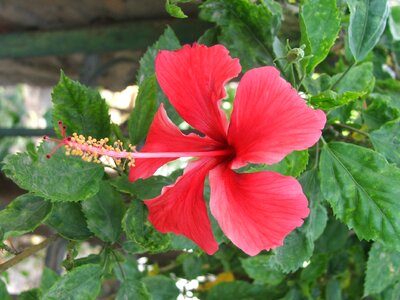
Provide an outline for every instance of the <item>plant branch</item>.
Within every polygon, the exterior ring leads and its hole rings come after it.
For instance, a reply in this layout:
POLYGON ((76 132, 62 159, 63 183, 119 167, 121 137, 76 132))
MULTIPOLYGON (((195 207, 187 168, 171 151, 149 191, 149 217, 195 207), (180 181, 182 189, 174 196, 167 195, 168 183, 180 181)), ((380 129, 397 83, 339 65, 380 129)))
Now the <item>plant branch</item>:
POLYGON ((332 125, 335 125, 352 131, 356 132, 365 136, 369 137, 369 134, 366 132, 353 127, 345 124, 339 123, 335 123, 332 125))
POLYGON ((32 255, 45 248, 52 243, 57 240, 60 236, 56 234, 48 238, 42 242, 36 245, 31 246, 15 256, 4 263, 0 264, 0 273, 1 273, 12 267, 20 262, 26 258, 32 255))

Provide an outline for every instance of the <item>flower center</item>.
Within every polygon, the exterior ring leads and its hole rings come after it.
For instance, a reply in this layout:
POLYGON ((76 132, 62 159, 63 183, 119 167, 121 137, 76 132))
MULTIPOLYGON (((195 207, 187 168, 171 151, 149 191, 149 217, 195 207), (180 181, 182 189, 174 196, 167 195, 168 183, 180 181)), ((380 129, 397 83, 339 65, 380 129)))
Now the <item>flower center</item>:
POLYGON ((232 156, 232 148, 206 151, 182 152, 137 152, 135 146, 128 144, 129 151, 125 149, 122 141, 118 140, 112 145, 108 145, 109 139, 107 138, 98 140, 90 136, 86 139, 83 135, 73 134, 72 137, 66 136, 66 128, 60 120, 59 125, 60 131, 62 135, 62 139, 55 139, 44 136, 42 140, 52 141, 58 144, 46 157, 50 158, 60 147, 64 146, 66 150, 66 155, 80 156, 85 161, 100 163, 100 157, 106 157, 111 158, 115 161, 116 165, 120 165, 122 159, 126 159, 128 162, 128 166, 134 166, 134 160, 138 158, 168 158, 191 157, 204 157, 227 156, 232 156))

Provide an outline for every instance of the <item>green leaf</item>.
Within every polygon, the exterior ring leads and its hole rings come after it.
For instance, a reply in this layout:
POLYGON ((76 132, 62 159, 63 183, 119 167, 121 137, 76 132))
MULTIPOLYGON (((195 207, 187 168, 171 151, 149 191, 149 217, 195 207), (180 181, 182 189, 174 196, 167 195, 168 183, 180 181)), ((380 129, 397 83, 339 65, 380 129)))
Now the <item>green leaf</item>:
POLYGON ((27 190, 36 195, 52 201, 78 201, 83 200, 92 196, 98 192, 100 181, 104 173, 103 167, 97 164, 84 162, 80 158, 63 155, 61 151, 56 152, 49 160, 45 157, 51 150, 54 145, 50 142, 43 142, 34 154, 25 152, 7 156, 3 170, 6 175, 22 188, 27 190))
POLYGON ((325 59, 334 43, 338 35, 340 28, 340 22, 339 11, 336 6, 336 0, 302 0, 300 8, 300 19, 301 39, 301 43, 306 45, 305 51, 305 55, 312 55, 312 57, 304 60, 304 66, 306 69, 306 73, 311 73, 317 65, 325 59))
POLYGON ((53 123, 57 132, 59 132, 58 123, 61 120, 67 128, 67 131, 70 135, 74 132, 88 136, 92 136, 96 138, 108 137, 110 133, 110 118, 108 112, 108 107, 98 91, 93 90, 82 85, 78 82, 70 79, 62 72, 61 73, 59 82, 54 88, 52 93, 53 107, 52 115, 53 119, 53 123))
POLYGON ((159 276, 146 277, 141 280, 145 285, 149 291, 153 300, 174 300, 178 297, 180 292, 176 286, 175 281, 165 276, 157 275, 159 276))
POLYGON ((396 300, 400 299, 400 283, 398 283, 391 287, 389 287, 384 291, 381 299, 384 300, 396 300))
POLYGON ((322 150, 320 163, 321 177, 321 189, 325 198, 330 204, 336 216, 356 232, 357 236, 361 239, 380 241, 387 245, 400 249, 400 220, 397 215, 400 209, 397 199, 400 192, 400 169, 390 164, 378 153, 362 147, 350 144, 335 142, 324 145, 322 150))
POLYGON ((294 151, 285 157, 283 160, 276 164, 272 165, 263 165, 265 164, 251 165, 243 170, 247 172, 254 172, 270 170, 270 171, 274 171, 287 176, 292 176, 296 177, 300 175, 305 169, 308 163, 309 155, 307 149, 302 151, 294 151))
POLYGON ((4 240, 11 236, 23 235, 24 233, 32 231, 44 221, 50 212, 53 205, 39 197, 30 194, 26 194, 16 198, 4 209, 0 211, 0 240, 4 240))
POLYGON ((18 296, 18 300, 41 300, 42 292, 41 290, 37 288, 34 288, 23 292, 18 296))
POLYGON ((330 279, 327 284, 325 295, 327 300, 342 300, 342 296, 340 282, 336 279, 330 279))
POLYGON ((221 29, 219 38, 219 42, 227 47, 233 57, 239 57, 244 72, 245 71, 255 67, 265 65, 272 65, 272 49, 273 39, 278 30, 279 23, 277 23, 275 17, 265 4, 258 4, 245 0, 209 0, 201 5, 200 17, 207 21, 216 23, 221 29))
POLYGON ((395 41, 399 41, 400 39, 400 6, 392 6, 391 8, 390 6, 389 25, 390 33, 395 41))
POLYGON ((374 243, 369 253, 369 256, 367 264, 365 284, 364 287, 364 296, 373 294, 377 294, 385 290, 386 288, 400 280, 399 276, 400 272, 400 253, 397 251, 391 251, 387 249, 379 243, 374 243))
POLYGON ((387 0, 347 0, 348 6, 350 10, 350 21, 348 30, 349 34, 349 41, 350 49, 356 61, 360 61, 364 59, 371 50, 372 50, 379 40, 385 28, 387 18, 389 14, 389 6, 387 0))
POLYGON ((135 245, 139 252, 144 252, 148 251, 153 252, 158 252, 167 249, 170 243, 170 237, 157 231, 147 220, 147 210, 144 203, 136 200, 132 202, 129 208, 124 217, 123 222, 123 229, 127 235, 128 241, 135 245))
POLYGON ((102 272, 100 266, 96 265, 85 265, 74 269, 59 279, 44 295, 42 299, 45 300, 94 300, 100 292, 101 286, 101 280, 102 272))
POLYGON ((199 276, 202 275, 202 270, 203 262, 201 258, 196 255, 190 254, 184 255, 183 253, 184 258, 183 256, 182 268, 185 275, 184 279, 196 279, 198 275, 199 276))
POLYGON ((155 73, 155 59, 160 49, 161 50, 176 50, 181 47, 180 43, 173 30, 169 27, 167 27, 162 35, 159 37, 158 41, 148 48, 146 52, 140 60, 140 67, 137 76, 137 81, 139 85, 147 78, 153 76, 155 73))
MULTIPOLYGON (((336 85, 335 89, 339 94, 343 94, 347 92, 354 92, 358 93, 360 98, 374 89, 375 79, 373 75, 373 65, 370 61, 351 68, 342 80, 336 85)), ((332 82, 336 82, 344 73, 340 73, 332 77, 332 82)))
POLYGON ((275 250, 271 258, 281 271, 286 273, 295 271, 301 267, 305 261, 308 261, 312 255, 314 250, 314 241, 322 234, 327 222, 327 213, 325 208, 319 203, 323 200, 321 192, 319 188, 319 182, 316 169, 303 173, 299 180, 309 201, 310 213, 303 226, 290 233, 285 239, 283 245, 275 250))
POLYGON ((124 263, 120 263, 121 268, 117 267, 118 268, 114 268, 114 272, 118 280, 122 282, 126 279, 134 280, 138 280, 142 277, 142 273, 138 270, 138 264, 136 258, 133 256, 127 256, 126 255, 124 263))
POLYGON ((385 95, 372 93, 374 94, 369 95, 367 103, 368 106, 367 109, 361 111, 362 118, 367 126, 370 130, 374 130, 378 129, 386 123, 392 120, 396 119, 400 117, 400 109, 396 109, 392 107, 390 103, 391 101, 390 97, 385 95))
POLYGON ((386 79, 384 80, 380 80, 376 82, 376 84, 375 91, 376 91, 381 94, 385 95, 389 97, 388 102, 387 102, 389 106, 397 109, 400 110, 400 82, 399 80, 391 79, 386 79))
POLYGON ((84 240, 91 236, 92 236, 92 232, 87 228, 87 224, 79 203, 63 202, 65 203, 54 203, 53 208, 49 216, 46 221, 46 224, 50 226, 56 230, 59 234, 68 239, 75 240, 84 240))
POLYGON ((0 279, 0 299, 5 300, 12 300, 12 299, 7 290, 6 284, 5 284, 3 280, 0 279))
POLYGON ((112 186, 106 181, 102 181, 99 192, 94 196, 82 202, 82 209, 87 221, 88 229, 105 242, 116 242, 121 232, 121 224, 125 209, 123 200, 120 194, 112 188, 112 186))
POLYGON ((215 286, 209 291, 208 295, 207 300, 230 300, 234 299, 253 300, 263 300, 268 299, 268 292, 264 286, 260 285, 253 285, 247 282, 237 280, 233 282, 227 283, 228 282, 223 282, 215 286))
POLYGON ((51 269, 47 267, 44 267, 42 274, 40 285, 40 289, 44 292, 45 292, 50 289, 53 285, 60 277, 60 276, 51 269))
MULTIPOLYGON (((140 65, 137 77, 138 86, 142 84, 146 78, 153 76, 155 73, 155 60, 157 55, 160 50, 175 50, 181 47, 180 43, 173 30, 169 27, 167 27, 163 34, 159 38, 157 42, 147 49, 146 53, 144 55, 140 60, 140 65)), ((157 98, 158 104, 163 103, 169 117, 174 123, 178 124, 183 121, 181 118, 164 94, 158 84, 157 87, 157 98)))
MULTIPOLYGON (((165 7, 166 11, 172 16, 178 18, 187 18, 187 15, 185 15, 181 8, 174 3, 172 2, 176 2, 173 0, 166 0, 165 7)), ((179 2, 181 2, 180 0, 179 2)))
POLYGON ((125 174, 110 181, 110 184, 115 187, 119 191, 129 194, 143 200, 147 199, 151 199, 159 195, 160 195, 161 191, 164 186, 172 184, 175 180, 175 177, 153 176, 145 180, 139 179, 134 182, 130 182, 125 174))
POLYGON ((327 270, 329 260, 329 256, 325 254, 316 254, 311 257, 311 260, 309 264, 309 265, 304 268, 301 272, 301 281, 307 283, 311 283, 317 281, 317 279, 321 277, 327 270))
POLYGON ((397 164, 398 167, 400 167, 400 119, 398 119, 387 123, 378 130, 374 131, 370 133, 370 139, 375 149, 380 153, 385 156, 386 159, 391 162, 397 164))
POLYGON ((299 230, 295 230, 286 237, 284 241, 284 245, 276 249, 274 258, 276 262, 279 266, 282 271, 286 273, 293 272, 295 271, 303 265, 304 261, 309 260, 312 254, 314 249, 314 245, 313 241, 299 230))
MULTIPOLYGON (((329 90, 324 91, 315 96, 311 96, 308 102, 315 107, 327 110, 337 107, 345 105, 366 95, 371 92, 374 86, 375 79, 373 75, 373 64, 368 62, 352 68, 336 86, 335 91, 329 90)), ((339 73, 330 79, 331 83, 337 82, 344 73, 339 73)))
POLYGON ((303 173, 299 180, 299 181, 302 186, 303 190, 309 201, 310 213, 304 224, 301 228, 301 232, 307 236, 311 241, 317 240, 321 235, 326 227, 328 218, 326 209, 321 203, 324 199, 322 193, 320 189, 320 183, 318 177, 318 173, 315 169, 303 173))
POLYGON ((274 261, 270 259, 270 256, 266 255, 257 255, 257 256, 245 258, 240 260, 241 264, 245 271, 249 276, 250 278, 254 279, 256 284, 264 284, 277 285, 285 278, 285 274, 276 268, 274 261))
POLYGON ((119 288, 118 292, 115 299, 118 300, 138 300, 136 299, 145 300, 152 300, 152 298, 147 289, 143 283, 137 280, 128 279, 124 281, 123 282, 119 288))
POLYGON ((144 140, 150 128, 153 119, 157 109, 157 81, 155 75, 153 75, 144 79, 139 88, 139 92, 135 102, 135 106, 130 116, 128 124, 129 132, 130 139, 131 143, 135 145, 144 140))
POLYGON ((333 218, 330 218, 327 223, 326 227, 323 233, 315 243, 315 251, 319 253, 334 253, 339 251, 345 248, 346 243, 349 237, 349 232, 347 227, 342 223, 338 221, 333 218))

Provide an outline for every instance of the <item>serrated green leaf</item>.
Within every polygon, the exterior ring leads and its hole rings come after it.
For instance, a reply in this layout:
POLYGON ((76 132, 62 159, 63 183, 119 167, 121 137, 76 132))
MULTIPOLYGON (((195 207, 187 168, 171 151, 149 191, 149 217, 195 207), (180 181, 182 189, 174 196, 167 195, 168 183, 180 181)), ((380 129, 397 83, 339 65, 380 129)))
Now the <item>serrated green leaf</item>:
POLYGON ((377 43, 385 28, 387 18, 389 14, 389 6, 387 0, 347 0, 348 6, 350 10, 350 21, 348 31, 350 49, 356 61, 362 61, 377 43))
POLYGON ((30 194, 26 194, 16 198, 4 209, 0 211, 0 240, 4 240, 11 236, 21 235, 25 233, 33 230, 43 222, 49 214, 53 205, 39 197, 30 194))
POLYGON ((306 44, 305 52, 305 56, 312 55, 310 59, 305 59, 303 64, 306 70, 306 73, 311 73, 317 65, 325 59, 334 43, 338 35, 340 28, 340 22, 339 11, 336 5, 336 0, 302 0, 300 8, 300 18, 301 40, 301 44, 306 44))
POLYGON ((399 41, 400 39, 400 6, 391 6, 390 9, 389 22, 389 26, 390 32, 392 36, 395 41, 399 41))
POLYGON ((152 300, 152 298, 147 289, 143 283, 137 280, 127 279, 127 280, 123 281, 119 289, 115 299, 118 300, 138 300, 136 299, 145 300, 152 300))
POLYGON ((277 248, 271 257, 272 262, 277 265, 279 269, 286 273, 295 271, 301 267, 305 261, 308 261, 312 255, 314 250, 314 241, 322 234, 327 222, 327 213, 325 208, 320 203, 323 199, 319 187, 319 182, 316 169, 303 173, 299 180, 309 201, 310 213, 303 226, 290 233, 285 239, 283 246, 277 248))
POLYGON ((57 132, 59 132, 58 123, 61 120, 67 128, 67 132, 71 135, 74 132, 87 136, 91 136, 98 138, 108 137, 110 133, 110 117, 108 113, 108 107, 104 99, 100 96, 99 92, 86 87, 77 82, 70 79, 61 71, 60 80, 53 90, 52 95, 53 109, 52 113, 53 123, 57 132))
POLYGON ((45 292, 50 289, 53 284, 61 277, 51 269, 47 267, 44 267, 43 270, 41 279, 40 284, 40 289, 44 292, 45 292))
POLYGON ((77 157, 65 156, 59 149, 49 160, 46 156, 54 146, 51 142, 43 142, 39 147, 34 157, 26 152, 7 156, 3 170, 4 173, 22 188, 27 190, 36 195, 51 201, 59 202, 70 201, 80 201, 92 196, 98 192, 100 181, 104 173, 103 167, 99 165, 85 162, 77 157))
MULTIPOLYGON (((181 47, 180 43, 173 30, 169 27, 167 27, 163 34, 159 37, 158 41, 148 48, 145 54, 140 60, 140 65, 137 77, 137 81, 140 86, 143 83, 145 79, 154 76, 155 72, 155 60, 157 55, 160 50, 175 50, 181 47)), ((163 103, 169 117, 176 125, 182 122, 181 118, 164 94, 157 83, 157 105, 163 103)))
POLYGON ((133 256, 127 256, 126 255, 124 263, 120 263, 120 267, 114 268, 114 272, 118 280, 122 282, 126 279, 134 280, 138 280, 142 277, 142 273, 138 270, 138 264, 136 258, 133 256))
POLYGON ((349 236, 349 231, 347 227, 342 223, 338 221, 333 218, 330 218, 327 223, 326 227, 323 233, 315 243, 315 251, 319 253, 333 253, 339 251, 345 247, 347 240, 349 236))
POLYGON ((396 300, 400 299, 400 283, 399 283, 387 288, 382 294, 382 298, 379 299, 383 300, 396 300))
POLYGON ((379 243, 374 243, 369 253, 369 256, 367 264, 366 275, 364 289, 364 296, 373 294, 377 294, 385 290, 386 288, 400 280, 399 273, 400 275, 400 253, 397 251, 391 251, 387 249, 379 243))
POLYGON ((254 279, 256 284, 264 284, 277 285, 285 278, 285 274, 279 270, 276 266, 274 262, 269 255, 257 255, 257 256, 245 258, 240 260, 241 264, 245 271, 249 276, 250 278, 254 279))
POLYGON ((158 41, 148 48, 146 52, 140 60, 140 67, 137 76, 137 81, 139 85, 147 78, 153 76, 155 73, 155 59, 157 55, 160 50, 175 50, 181 47, 180 43, 173 30, 169 27, 167 27, 164 32, 159 38, 158 41))
POLYGON ((182 11, 182 9, 170 0, 166 0, 165 7, 166 11, 173 17, 180 18, 185 18, 189 17, 182 11))
POLYGON ((386 159, 400 167, 400 119, 387 123, 378 130, 374 131, 370 133, 370 139, 375 149, 380 153, 385 156, 386 159))
POLYGON ((376 82, 375 91, 381 94, 385 95, 389 97, 387 103, 389 106, 394 108, 400 110, 400 82, 399 80, 391 79, 387 79, 383 80, 380 80, 376 82))
MULTIPOLYGON (((375 79, 373 75, 373 64, 368 62, 369 63, 364 63, 351 69, 335 87, 335 91, 331 90, 326 90, 315 96, 311 96, 309 99, 309 103, 315 107, 328 110, 337 107, 345 105, 366 95, 371 92, 374 86, 375 79)), ((331 83, 337 82, 344 73, 339 73, 330 79, 331 83)))
POLYGON ((147 210, 144 203, 140 201, 132 201, 132 202, 124 217, 123 222, 123 228, 127 236, 129 242, 131 242, 135 245, 139 252, 157 252, 162 251, 168 248, 170 243, 170 237, 157 231, 147 220, 147 210))
POLYGON ((400 221, 398 214, 400 207, 397 199, 400 192, 400 169, 390 164, 378 153, 366 148, 346 143, 335 142, 324 145, 322 150, 320 163, 321 177, 321 189, 325 198, 330 204, 336 216, 356 232, 357 236, 361 239, 380 241, 386 245, 400 249, 400 221))
POLYGON ((153 300, 174 300, 178 297, 180 292, 176 286, 175 281, 165 276, 157 275, 159 276, 146 277, 141 280, 145 285, 149 291, 153 300))
POLYGON ((313 241, 299 230, 296 230, 291 233, 285 238, 283 246, 277 248, 275 252, 274 259, 279 266, 282 271, 286 273, 293 272, 302 266, 304 262, 310 258, 312 254, 314 249, 314 245, 313 241))
POLYGON ((265 170, 274 171, 287 176, 292 176, 296 177, 300 175, 305 169, 308 163, 309 155, 307 149, 302 151, 294 151, 285 157, 283 160, 276 164, 272 165, 267 165, 261 164, 255 165, 251 165, 245 168, 243 171, 250 172, 267 171, 265 170))
POLYGON ((315 241, 320 237, 324 230, 326 226, 328 218, 326 209, 321 203, 324 199, 322 193, 320 189, 320 183, 318 177, 318 173, 315 169, 303 173, 299 180, 299 181, 302 186, 303 190, 309 201, 310 213, 304 224, 299 230, 308 237, 311 241, 315 241))
POLYGON ((155 114, 157 110, 157 81, 155 75, 153 75, 144 79, 139 88, 139 92, 135 102, 135 106, 129 118, 128 127, 129 131, 129 135, 131 143, 135 145, 143 141, 146 137, 155 114))
POLYGON ((209 0, 201 5, 200 17, 207 21, 216 23, 221 29, 219 38, 219 42, 227 47, 233 57, 239 57, 243 70, 245 71, 258 66, 267 65, 272 65, 272 49, 273 39, 278 30, 279 24, 274 16, 265 4, 258 4, 245 0, 209 0))
POLYGON ((170 177, 158 176, 153 176, 149 178, 144 180, 140 179, 134 182, 130 182, 125 174, 110 181, 110 184, 115 187, 119 191, 129 194, 143 200, 147 199, 151 199, 159 195, 160 195, 161 191, 164 186, 172 184, 176 179, 174 176, 170 177))
MULTIPOLYGON (((375 79, 373 73, 373 65, 370 61, 356 66, 350 69, 350 70, 336 86, 335 89, 339 94, 343 94, 347 92, 356 92, 362 94, 360 97, 372 91, 375 83, 375 79)), ((337 82, 339 78, 344 74, 340 73, 332 77, 331 82, 337 82)))
POLYGON ((74 269, 59 279, 43 296, 43 300, 94 300, 100 292, 101 286, 101 278, 102 274, 101 267, 97 265, 85 265, 74 269))
POLYGON ((65 202, 63 203, 54 203, 53 208, 50 214, 45 223, 55 229, 59 234, 68 239, 75 240, 84 240, 91 236, 92 236, 92 232, 87 228, 87 224, 83 213, 81 209, 81 205, 78 203, 65 202))
POLYGON ((390 97, 386 95, 378 94, 372 93, 374 94, 369 95, 368 100, 368 105, 367 109, 361 111, 362 118, 367 126, 370 130, 374 130, 378 129, 386 123, 400 117, 400 109, 394 109, 390 103, 391 101, 390 97))
POLYGON ((121 232, 121 224, 125 209, 123 200, 120 194, 114 190, 110 184, 106 181, 102 181, 99 192, 94 196, 82 202, 82 210, 87 221, 88 229, 105 242, 116 242, 121 232))

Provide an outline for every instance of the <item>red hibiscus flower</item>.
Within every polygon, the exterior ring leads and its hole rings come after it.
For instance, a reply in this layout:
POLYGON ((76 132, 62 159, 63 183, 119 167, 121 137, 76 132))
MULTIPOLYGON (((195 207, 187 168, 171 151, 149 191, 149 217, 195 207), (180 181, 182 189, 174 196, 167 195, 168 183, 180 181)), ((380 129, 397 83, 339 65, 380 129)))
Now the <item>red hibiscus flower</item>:
POLYGON ((145 157, 146 153, 166 153, 158 158, 135 158, 135 166, 130 169, 129 179, 148 178, 160 167, 170 161, 183 156, 198 157, 189 163, 183 175, 172 185, 165 187, 160 196, 144 201, 149 210, 149 220, 159 231, 181 234, 192 240, 209 254, 216 253, 218 245, 214 238, 203 194, 204 182, 208 174, 211 191, 210 200, 210 210, 224 233, 235 245, 250 255, 282 245, 285 236, 302 224, 309 213, 307 200, 295 178, 284 176, 274 172, 238 173, 233 170, 251 163, 275 164, 294 150, 302 150, 316 144, 327 119, 322 111, 309 108, 304 101, 274 67, 263 67, 250 70, 243 76, 238 87, 230 122, 220 108, 220 102, 226 95, 224 88, 225 83, 239 74, 241 70, 239 60, 230 57, 226 48, 220 45, 211 47, 195 44, 176 51, 160 51, 156 59, 156 73, 159 84, 171 103, 184 120, 204 135, 189 134, 185 135, 172 123, 161 105, 153 121, 145 144, 140 153, 145 157))

